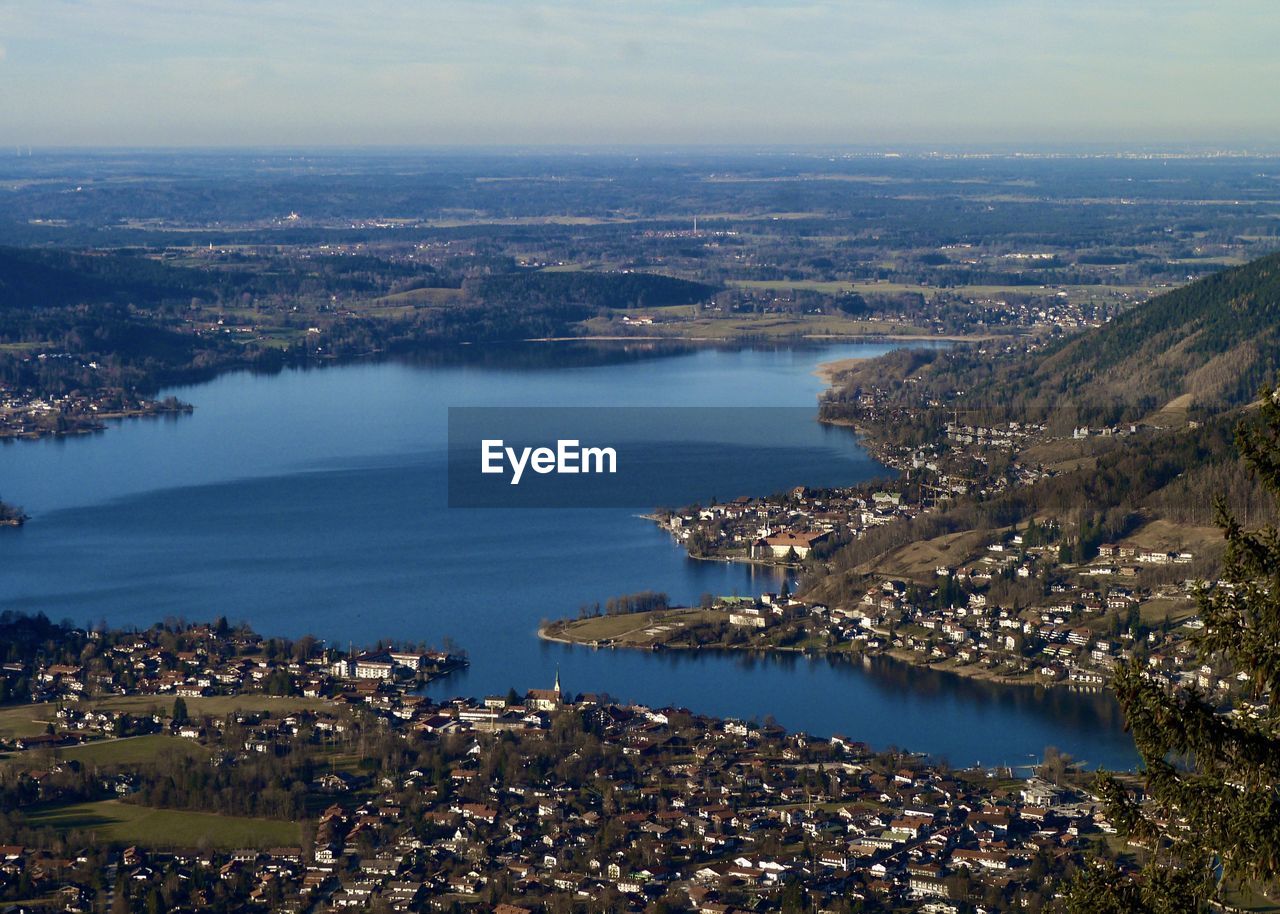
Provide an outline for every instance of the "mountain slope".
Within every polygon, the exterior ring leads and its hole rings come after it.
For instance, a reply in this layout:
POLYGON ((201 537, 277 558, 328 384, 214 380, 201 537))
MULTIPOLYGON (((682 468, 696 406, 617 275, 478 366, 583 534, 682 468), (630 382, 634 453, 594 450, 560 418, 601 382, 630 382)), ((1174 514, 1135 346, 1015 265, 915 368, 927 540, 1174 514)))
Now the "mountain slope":
POLYGON ((1211 409, 1238 404, 1252 398, 1263 383, 1273 378, 1280 367, 1280 253, 1221 272, 1155 298, 1094 331, 1071 338, 1038 359, 1031 376, 1032 388, 1042 396, 1072 396, 1085 389, 1098 397, 1146 406, 1163 405, 1181 396, 1189 396, 1191 408, 1211 409))
POLYGON ((1090 423, 1133 422, 1174 404, 1181 416, 1205 416, 1249 401, 1280 372, 1280 253, 1216 274, 1154 298, 1105 325, 1016 355, 997 353, 979 344, 938 351, 897 352, 853 368, 830 397, 823 414, 831 418, 858 413, 858 399, 870 391, 881 409, 937 404, 949 411, 971 412, 978 422, 1012 419, 1090 423))

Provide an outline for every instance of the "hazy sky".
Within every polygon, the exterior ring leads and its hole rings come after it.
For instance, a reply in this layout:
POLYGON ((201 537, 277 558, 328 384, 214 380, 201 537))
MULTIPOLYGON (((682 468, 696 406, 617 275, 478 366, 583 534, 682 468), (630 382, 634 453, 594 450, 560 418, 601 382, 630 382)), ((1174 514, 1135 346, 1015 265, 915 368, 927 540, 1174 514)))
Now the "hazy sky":
POLYGON ((0 143, 79 145, 408 144, 877 143, 1197 143, 1280 146, 1280 3, 1275 0, 870 0, 738 3, 653 0, 566 2, 366 0, 0 0, 0 143))

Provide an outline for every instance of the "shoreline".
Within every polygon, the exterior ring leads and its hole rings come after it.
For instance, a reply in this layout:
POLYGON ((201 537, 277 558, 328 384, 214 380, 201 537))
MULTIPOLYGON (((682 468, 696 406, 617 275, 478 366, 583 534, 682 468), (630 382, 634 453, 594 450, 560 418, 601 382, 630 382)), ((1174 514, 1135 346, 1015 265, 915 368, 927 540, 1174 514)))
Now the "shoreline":
POLYGON ((697 653, 702 651, 762 655, 798 655, 816 659, 841 659, 849 661, 864 658, 880 658, 903 667, 921 669, 996 686, 1049 689, 1066 687, 1071 691, 1094 694, 1110 691, 1105 683, 1088 685, 1073 683, 1069 680, 1056 680, 1050 681, 1010 677, 984 670, 968 671, 967 667, 946 667, 916 660, 909 652, 898 649, 889 649, 872 652, 815 650, 790 646, 762 646, 716 644, 642 645, 618 642, 602 643, 596 641, 582 640, 554 633, 550 630, 560 624, 572 624, 574 620, 563 620, 538 627, 536 634, 539 640, 595 650, 623 650, 652 653, 657 652, 697 653))
POLYGON ((173 407, 158 405, 70 416, 71 426, 63 429, 56 428, 25 430, 8 428, 0 429, 0 443, 11 441, 37 441, 49 438, 66 438, 91 435, 106 431, 109 427, 107 423, 142 418, 154 418, 192 414, 195 408, 191 403, 182 403, 173 407))
POLYGON ((826 384, 827 388, 820 397, 829 393, 834 388, 839 376, 850 370, 858 364, 867 361, 869 357, 850 357, 841 359, 832 360, 818 363, 812 372, 813 375, 819 378, 826 384))
POLYGON ((731 343, 746 345, 757 345, 766 343, 781 344, 796 340, 836 342, 926 342, 931 341, 954 342, 979 342, 1005 338, 1001 335, 983 334, 920 334, 875 332, 869 333, 850 332, 846 333, 805 333, 783 334, 773 337, 758 337, 747 334, 737 334, 721 336, 665 335, 631 335, 611 334, 525 338, 517 342, 539 343, 558 342, 589 342, 593 341, 616 342, 731 343))
MULTIPOLYGON (((991 335, 862 333, 834 334, 797 333, 770 338, 759 338, 741 334, 719 336, 639 335, 612 334, 536 337, 473 343, 469 342, 447 343, 426 341, 394 354, 380 349, 337 356, 313 356, 285 366, 297 368, 355 364, 390 355, 410 356, 413 352, 530 343, 620 343, 635 342, 726 346, 747 348, 764 345, 785 346, 799 342, 822 343, 924 342, 934 340, 949 342, 976 341, 997 338, 991 335)), ((142 407, 73 416, 70 428, 28 430, 0 428, 0 444, 10 441, 32 441, 88 435, 108 430, 108 423, 126 419, 188 414, 195 410, 192 404, 184 402, 173 408, 142 407)), ((196 371, 181 370, 166 377, 152 377, 136 388, 151 395, 170 390, 182 390, 213 381, 221 375, 254 370, 252 365, 230 363, 196 371)), ((838 372, 865 358, 851 358, 819 363, 812 372, 833 387, 833 368, 838 372)))
POLYGON ((741 564, 767 568, 774 568, 786 570, 795 570, 803 567, 802 563, 790 563, 756 559, 749 556, 703 555, 694 555, 676 541, 672 532, 663 525, 663 519, 659 514, 645 513, 634 516, 640 519, 650 521, 657 525, 661 531, 671 535, 677 546, 684 549, 685 557, 691 560, 741 564))
MULTIPOLYGON (((1078 684, 1068 680, 1042 680, 1010 676, 967 666, 943 666, 917 660, 913 652, 896 648, 887 648, 873 653, 799 649, 793 647, 734 645, 654 645, 647 648, 638 644, 613 643, 603 646, 633 650, 716 650, 767 654, 800 653, 814 657, 882 657, 893 663, 912 668, 922 668, 996 686, 1007 686, 1049 688, 1068 686, 1071 690, 1091 693, 1110 692, 1109 682, 1098 684, 1078 684)), ((839 358, 818 363, 811 372, 828 386, 819 399, 834 388, 840 375, 874 356, 839 358)), ((819 416, 820 423, 851 429, 871 456, 876 457, 876 450, 869 436, 869 430, 850 419, 823 419, 819 416)), ((757 561, 746 557, 724 556, 694 556, 685 549, 685 557, 705 561, 716 561, 792 569, 798 567, 757 561)), ((550 634, 545 625, 538 628, 538 637, 543 640, 598 649, 600 644, 550 634)), ((655 512, 639 516, 661 525, 661 519, 655 512)), ((571 625, 574 620, 565 619, 550 624, 571 625)))

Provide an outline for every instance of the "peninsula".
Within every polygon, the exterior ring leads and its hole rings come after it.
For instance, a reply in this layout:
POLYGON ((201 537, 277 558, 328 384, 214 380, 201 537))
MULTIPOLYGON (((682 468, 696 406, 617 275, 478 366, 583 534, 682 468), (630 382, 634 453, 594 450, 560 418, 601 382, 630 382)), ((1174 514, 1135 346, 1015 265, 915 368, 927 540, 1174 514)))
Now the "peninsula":
POLYGON ((1153 299, 1101 327, 1052 343, 1030 343, 996 353, 976 343, 943 351, 894 353, 873 362, 840 364, 818 415, 822 421, 853 423, 894 477, 850 488, 813 490, 803 486, 774 495, 662 510, 651 516, 694 556, 783 565, 800 572, 798 592, 706 600, 697 608, 646 607, 643 614, 616 612, 548 625, 541 635, 592 646, 801 652, 834 656, 878 654, 998 682, 1100 688, 1135 659, 1161 681, 1187 683, 1228 700, 1244 693, 1230 672, 1206 664, 1190 644, 1203 625, 1198 612, 1199 588, 1218 586, 1224 537, 1214 515, 1214 496, 1247 526, 1273 522, 1276 504, 1236 459, 1235 429, 1255 422, 1246 384, 1262 384, 1266 373, 1248 353, 1276 332, 1268 304, 1275 297, 1277 255, 1153 299), (1092 379, 1047 409, 1030 397, 995 403, 955 392, 987 389, 979 378, 993 370, 1009 377, 995 386, 1016 391, 1020 376, 1043 388, 1064 389, 1060 371, 1092 379), (1166 346, 1182 337, 1199 339, 1198 347, 1178 350, 1179 373, 1141 374, 1157 326, 1166 346), (1238 352, 1245 378, 1214 370, 1238 352), (1149 389, 1110 386, 1130 376, 1149 389), (1206 336, 1229 312, 1230 327, 1206 336))

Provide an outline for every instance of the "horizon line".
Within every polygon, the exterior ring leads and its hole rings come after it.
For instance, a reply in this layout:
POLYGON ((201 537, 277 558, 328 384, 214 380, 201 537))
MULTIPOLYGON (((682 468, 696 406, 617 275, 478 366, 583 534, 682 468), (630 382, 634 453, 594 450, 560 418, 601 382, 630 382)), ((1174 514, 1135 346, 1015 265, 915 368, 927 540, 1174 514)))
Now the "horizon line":
POLYGON ((1280 142, 1252 144, 1245 143, 1192 141, 1143 144, 1090 142, 1042 144, 1007 141, 988 144, 911 142, 895 143, 838 143, 826 142, 777 144, 757 143, 414 143, 410 144, 280 143, 192 144, 45 144, 11 141, 0 141, 0 151, 7 145, 12 154, 0 153, 0 158, 25 158, 36 154, 91 153, 195 153, 275 152, 384 153, 439 152, 619 154, 644 153, 740 153, 786 155, 836 154, 851 157, 941 156, 1064 157, 1267 157, 1280 156, 1280 142))

